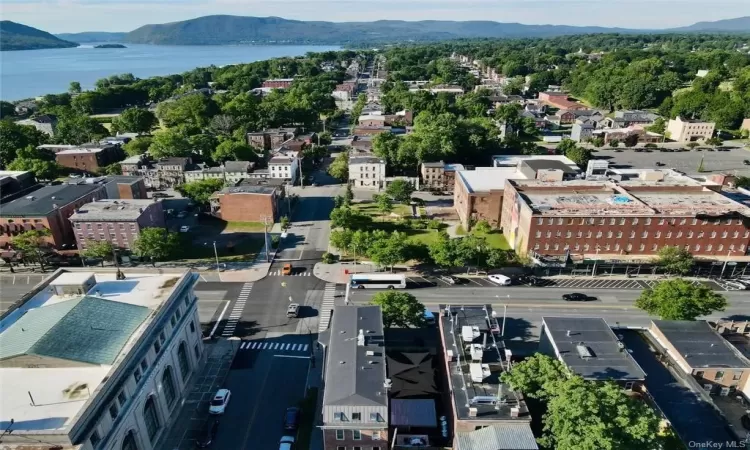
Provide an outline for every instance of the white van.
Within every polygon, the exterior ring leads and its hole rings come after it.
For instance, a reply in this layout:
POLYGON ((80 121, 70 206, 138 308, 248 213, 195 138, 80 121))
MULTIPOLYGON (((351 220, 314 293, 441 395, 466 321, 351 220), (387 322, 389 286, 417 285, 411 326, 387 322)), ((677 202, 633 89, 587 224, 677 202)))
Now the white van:
POLYGON ((498 274, 488 275, 488 280, 492 282, 501 286, 510 286, 511 284, 511 280, 509 277, 502 275, 498 274))

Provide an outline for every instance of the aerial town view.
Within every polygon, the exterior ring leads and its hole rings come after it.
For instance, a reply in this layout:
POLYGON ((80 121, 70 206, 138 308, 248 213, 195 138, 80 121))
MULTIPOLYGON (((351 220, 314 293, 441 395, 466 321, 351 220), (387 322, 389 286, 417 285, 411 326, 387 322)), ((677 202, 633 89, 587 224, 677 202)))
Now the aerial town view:
POLYGON ((750 448, 750 0, 580 2, 572 0, 421 0, 416 2, 175 0, 11 0, 3 3, 0 25, 0 450, 670 450, 750 448))

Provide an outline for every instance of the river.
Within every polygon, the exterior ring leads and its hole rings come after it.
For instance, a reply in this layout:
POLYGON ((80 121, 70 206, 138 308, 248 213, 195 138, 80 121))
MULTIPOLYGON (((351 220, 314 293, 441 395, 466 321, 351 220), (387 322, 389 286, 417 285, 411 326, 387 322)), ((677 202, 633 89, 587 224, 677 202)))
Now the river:
POLYGON ((0 52, 0 99, 7 101, 19 100, 51 93, 66 92, 71 81, 79 81, 84 89, 90 89, 98 79, 121 73, 131 73, 140 78, 180 73, 199 67, 253 62, 278 57, 303 55, 308 52, 319 52, 340 49, 334 46, 174 46, 127 44, 125 49, 95 49, 92 44, 74 48, 0 52))

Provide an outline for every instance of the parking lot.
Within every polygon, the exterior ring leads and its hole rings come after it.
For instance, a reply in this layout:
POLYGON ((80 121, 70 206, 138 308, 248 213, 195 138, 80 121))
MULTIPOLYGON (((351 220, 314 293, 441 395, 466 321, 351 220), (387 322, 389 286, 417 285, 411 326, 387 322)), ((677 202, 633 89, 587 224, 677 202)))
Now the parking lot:
POLYGON ((45 274, 15 274, 5 273, 0 276, 0 313, 5 312, 11 305, 17 301, 39 283, 53 272, 45 274))
POLYGON ((661 168, 672 168, 686 173, 690 175, 696 175, 703 158, 703 170, 702 175, 728 171, 737 175, 750 175, 750 165, 745 165, 742 161, 750 159, 750 151, 740 148, 729 148, 725 151, 707 151, 661 152, 657 150, 636 152, 632 149, 622 148, 618 151, 602 148, 595 153, 595 158, 606 159, 610 164, 626 168, 648 168, 653 169, 657 168, 656 163, 659 162, 664 164, 661 168))
MULTIPOLYGON (((650 280, 591 278, 537 278, 535 284, 527 283, 513 283, 519 286, 582 289, 608 289, 631 290, 641 290, 654 287, 661 281, 657 280, 650 280)), ((454 286, 436 276, 419 276, 409 275, 406 280, 409 288, 434 287, 450 287, 454 286)), ((458 281, 457 285, 464 286, 489 287, 498 287, 498 285, 484 277, 454 275, 458 281)), ((738 288, 720 281, 693 281, 695 285, 702 284, 715 291, 723 291, 738 290, 738 288)))

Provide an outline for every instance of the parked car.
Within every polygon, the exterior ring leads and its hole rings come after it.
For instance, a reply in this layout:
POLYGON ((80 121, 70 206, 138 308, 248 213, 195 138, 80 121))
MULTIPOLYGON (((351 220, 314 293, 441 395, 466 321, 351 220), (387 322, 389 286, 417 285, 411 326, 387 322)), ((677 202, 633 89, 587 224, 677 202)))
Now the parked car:
POLYGON ((563 300, 568 301, 591 301, 596 300, 596 298, 580 293, 572 293, 570 294, 565 294, 562 296, 563 300))
POLYGON ((449 285, 454 285, 459 283, 459 280, 455 277, 448 275, 441 275, 437 278, 449 285))
POLYGON ((658 167, 666 166, 665 165, 665 164, 659 161, 658 161, 654 164, 658 167))
POLYGON ((301 415, 301 410, 297 407, 288 407, 285 412, 284 417, 284 430, 291 431, 296 431, 299 426, 300 419, 301 415))
POLYGON ((190 227, 188 226, 181 226, 179 230, 180 232, 185 233, 190 231, 190 227))
POLYGON ((219 389, 216 393, 212 400, 210 404, 209 413, 212 414, 223 414, 230 400, 231 396, 230 390, 226 389, 219 389))
POLYGON ((279 450, 292 450, 295 440, 295 438, 291 436, 283 436, 280 441, 279 446, 279 450))
POLYGON ((287 312, 286 314, 288 318, 294 318, 298 317, 299 313, 300 305, 296 303, 292 303, 288 305, 287 312))
POLYGON ((487 276, 488 280, 499 285, 503 286, 507 286, 511 285, 511 280, 509 277, 502 275, 498 275, 495 274, 487 276))
POLYGON ((219 421, 215 419, 209 423, 203 431, 200 438, 196 440, 197 448, 208 448, 212 444, 215 439, 218 429, 219 421))
POLYGON ((282 275, 291 275, 293 270, 292 264, 288 263, 286 265, 285 263, 282 269, 282 275))

